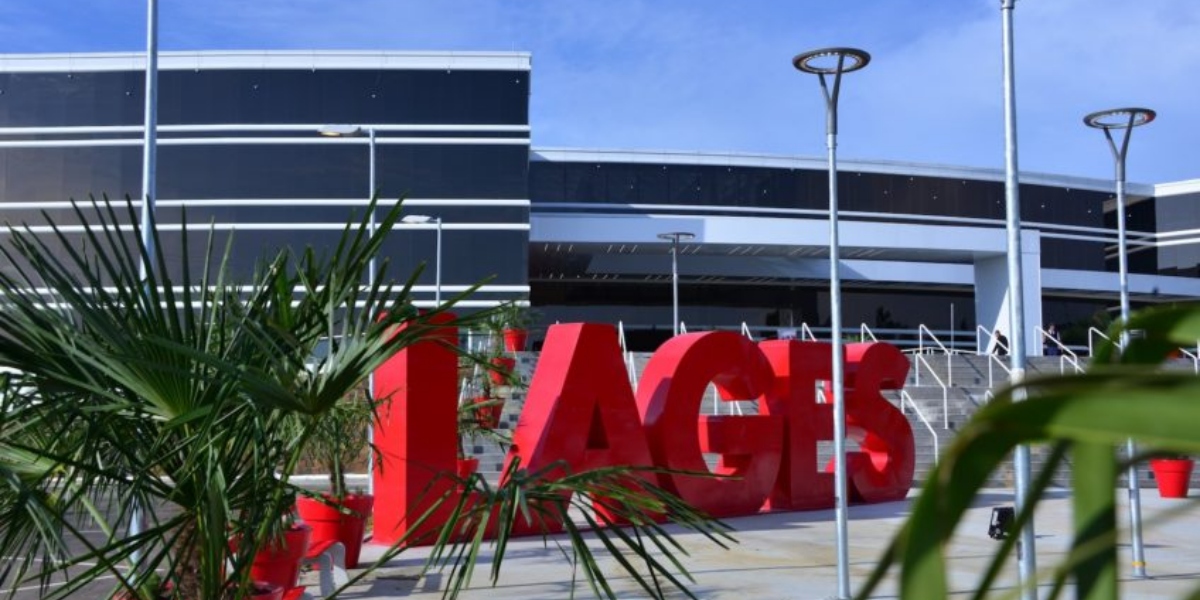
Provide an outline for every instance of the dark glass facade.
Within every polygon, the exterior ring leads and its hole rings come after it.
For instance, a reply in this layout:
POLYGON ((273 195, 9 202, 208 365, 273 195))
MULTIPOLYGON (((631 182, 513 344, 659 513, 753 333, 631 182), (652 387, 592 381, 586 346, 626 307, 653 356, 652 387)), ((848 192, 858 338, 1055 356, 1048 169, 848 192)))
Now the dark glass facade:
MULTIPOLYGON (((263 68, 214 67, 220 56, 200 53, 193 66, 175 56, 159 75, 158 221, 171 227, 187 216, 194 241, 213 229, 219 249, 232 236, 236 277, 248 276, 257 258, 286 247, 330 246, 345 220, 362 218, 370 171, 367 139, 329 141, 316 135, 320 124, 357 124, 376 128, 375 191, 387 202, 410 199, 405 212, 443 220, 440 259, 434 226, 398 226, 384 247, 390 275, 403 280, 423 263, 418 300, 431 301, 438 261, 445 293, 486 280, 473 300, 503 300, 528 295, 545 321, 624 321, 634 346, 647 350, 666 337, 671 317, 671 284, 661 271, 628 261, 610 271, 593 263, 601 243, 581 250, 552 250, 530 244, 531 210, 581 216, 668 213, 722 217, 753 216, 824 220, 828 190, 827 170, 769 165, 687 164, 686 159, 637 156, 606 161, 601 154, 530 153, 528 62, 483 59, 457 69, 453 55, 412 59, 399 55, 350 67, 298 68, 294 60, 263 55, 263 68)), ((62 60, 43 72, 0 72, 0 222, 39 224, 44 210, 59 224, 77 225, 82 218, 62 202, 102 195, 140 197, 144 74, 138 69, 87 71, 62 60)), ((1004 183, 920 168, 921 175, 861 164, 838 174, 842 220, 1004 229, 1004 183)), ((682 319, 695 328, 750 326, 763 332, 805 323, 817 329, 829 326, 827 283, 809 271, 793 280, 770 274, 769 262, 791 260, 770 247, 752 276, 723 265, 712 276, 685 278, 680 286, 682 319)), ((1108 237, 1115 227, 1111 192, 1023 182, 1020 189, 1023 225, 1041 231, 1041 269, 1116 272, 1115 244, 1078 238, 1108 237)), ((956 276, 955 283, 880 282, 862 278, 843 280, 845 324, 865 324, 882 333, 928 325, 965 348, 974 346, 975 290, 956 276)), ((1131 202, 1127 212, 1133 240, 1143 232, 1200 230, 1200 193, 1131 202)), ((1111 313, 1115 299, 1086 299, 1087 286, 1049 293, 1041 299, 1044 321, 1057 323, 1068 343, 1078 344, 1088 325, 1111 313)), ((1131 245, 1130 266, 1133 273, 1200 276, 1200 243, 1161 244, 1153 248, 1131 245)), ((874 258, 869 250, 850 259, 970 263, 974 257, 932 253, 874 258)), ((617 260, 661 260, 663 243, 644 248, 617 260)), ((721 248, 692 259, 721 261, 720 252, 764 250, 748 238, 741 248, 721 248)), ((203 245, 198 243, 178 265, 201 266, 203 245)), ((821 248, 806 246, 796 259, 821 260, 821 248)), ((169 227, 161 239, 168 249, 181 235, 169 227)))
MULTIPOLYGON (((248 276, 257 257, 285 247, 328 246, 339 234, 329 227, 360 216, 364 208, 344 201, 365 199, 369 193, 369 158, 367 138, 335 144, 317 135, 315 124, 362 123, 377 127, 375 188, 382 199, 415 198, 424 202, 405 211, 442 219, 442 285, 465 286, 487 280, 489 285, 528 286, 528 70, 499 69, 262 69, 163 69, 159 77, 159 139, 157 173, 158 221, 166 226, 180 221, 184 203, 197 240, 212 222, 220 245, 234 231, 235 273, 248 276), (220 126, 214 131, 171 131, 171 126, 220 126), (297 131, 295 125, 313 126, 313 130, 297 131)), ((12 203, 47 203, 105 195, 116 198, 141 196, 142 133, 52 131, 24 135, 11 132, 0 139, 0 221, 39 224, 43 208, 12 203)), ((133 71, 0 73, 0 127, 103 127, 142 124, 144 73, 133 71)), ((436 232, 430 227, 397 226, 384 250, 393 276, 404 280, 420 262, 428 265, 417 285, 435 284, 436 232)), ((58 224, 76 224, 80 220, 69 207, 47 210, 58 224)), ((163 236, 164 248, 176 243, 178 233, 163 236)), ((422 290, 417 298, 432 299, 434 293, 422 290)), ((193 268, 203 258, 191 256, 193 268)))
MULTIPOLYGON (((363 123, 528 125, 529 73, 525 71, 359 69, 212 69, 160 70, 159 81, 159 124, 260 124, 363 123)), ((144 73, 134 70, 103 72, 0 73, 0 127, 141 125, 143 117, 144 73)))
MULTIPOLYGON (((540 203, 683 205, 703 207, 718 207, 826 210, 828 205, 828 174, 824 171, 786 168, 628 163, 533 161, 530 167, 530 197, 535 206, 540 203)), ((888 220, 886 215, 953 217, 997 220, 1000 227, 1005 217, 1004 187, 1002 182, 842 171, 838 176, 840 212, 878 213, 874 219, 888 220)), ((1023 222, 1092 227, 1104 227, 1103 203, 1107 193, 1025 184, 1020 187, 1023 222)), ((1050 238, 1043 241, 1042 266, 1046 268, 1105 270, 1103 243, 1050 238)), ((845 218, 863 218, 849 213, 845 218)))

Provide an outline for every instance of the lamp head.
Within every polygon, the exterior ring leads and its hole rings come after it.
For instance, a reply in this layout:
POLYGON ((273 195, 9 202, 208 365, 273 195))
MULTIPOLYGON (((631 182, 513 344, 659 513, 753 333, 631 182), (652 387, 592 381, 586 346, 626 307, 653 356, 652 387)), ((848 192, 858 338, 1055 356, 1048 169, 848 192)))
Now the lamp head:
POLYGON ((353 137, 360 136, 364 134, 363 128, 357 125, 341 124, 332 124, 323 126, 318 129, 318 133, 323 136, 330 137, 353 137))
POLYGON ((696 237, 694 233, 683 231, 679 231, 675 232, 668 232, 657 234, 657 238, 669 241, 688 241, 693 239, 696 237))
POLYGON ((1141 126, 1152 122, 1156 117, 1156 112, 1150 109, 1135 107, 1128 107, 1094 112, 1084 116, 1084 123, 1090 127, 1107 130, 1114 129, 1123 129, 1141 126))
POLYGON ((832 74, 847 73, 863 69, 870 61, 870 54, 860 49, 844 47, 834 47, 813 50, 796 55, 793 59, 793 64, 795 68, 803 72, 814 74, 832 74))

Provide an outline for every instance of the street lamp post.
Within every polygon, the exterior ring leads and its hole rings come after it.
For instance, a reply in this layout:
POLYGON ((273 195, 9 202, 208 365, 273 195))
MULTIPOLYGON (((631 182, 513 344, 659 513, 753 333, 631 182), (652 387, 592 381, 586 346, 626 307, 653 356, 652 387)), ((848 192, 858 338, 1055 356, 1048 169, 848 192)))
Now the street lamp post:
MULTIPOLYGON (((1129 301, 1125 201, 1126 174, 1125 170, 1127 152, 1133 128, 1150 123, 1157 117, 1154 110, 1133 107, 1099 111, 1084 116, 1086 126, 1103 130, 1114 159, 1117 211, 1120 315, 1123 324, 1128 324, 1130 308, 1129 301), (1113 129, 1122 131, 1122 138, 1119 147, 1112 134, 1113 129)), ((1130 519, 1133 576, 1141 578, 1146 577, 1141 521, 1140 494, 1136 463, 1131 461, 1136 454, 1136 444, 1131 437, 1127 442, 1127 455, 1131 459, 1127 472, 1128 500, 1130 519)), ((1123 329, 1119 343, 1123 350, 1129 341, 1128 330, 1123 329)))
POLYGON ((671 251, 672 259, 672 279, 673 301, 672 300, 673 314, 672 320, 673 326, 673 335, 679 335, 680 329, 678 279, 678 245, 681 240, 687 241, 696 238, 694 233, 682 231, 676 231, 657 234, 657 238, 671 241, 672 247, 671 251))
MULTIPOLYGON (((355 125, 338 124, 322 126, 317 132, 321 135, 327 137, 367 137, 368 149, 368 202, 374 198, 376 193, 376 132, 374 128, 365 128, 355 125)), ((367 452, 367 493, 373 495, 374 491, 373 469, 374 470, 373 452, 367 452)), ((368 269, 368 286, 373 289, 376 281, 376 259, 373 255, 369 260, 368 269)), ((374 206, 370 206, 369 223, 369 230, 374 237, 376 227, 376 219, 374 206)), ((374 402, 376 389, 374 373, 368 377, 368 393, 374 402)), ((373 426, 368 424, 368 442, 373 444, 373 426)))
POLYGON ((847 472, 845 462, 845 410, 843 377, 844 365, 841 335, 842 322, 840 284, 836 147, 838 115, 837 110, 842 75, 864 68, 870 62, 870 54, 859 49, 839 47, 819 49, 802 53, 793 58, 794 67, 803 72, 817 75, 826 104, 826 133, 829 173, 830 289, 831 306, 832 370, 830 385, 833 389, 834 418, 835 506, 836 519, 838 598, 845 599, 850 597, 847 516, 847 472), (832 76, 832 90, 826 76, 832 76))
MULTIPOLYGON (((1006 247, 1006 263, 1008 279, 1010 342, 1010 383, 1015 386, 1024 380, 1027 364, 1026 335, 1019 184, 1013 19, 1016 0, 1001 0, 1002 29, 1004 123, 1005 131, 1004 163, 1005 167, 1006 247)), ((1022 600, 1036 600, 1036 540, 1034 520, 1030 518, 1017 534, 1018 573, 1022 600)), ((1015 509, 1023 512, 1029 503, 1028 493, 1031 487, 1031 467, 1030 448, 1026 443, 1016 446, 1013 455, 1015 509)), ((1024 400, 1024 390, 1018 387, 1014 393, 1014 400, 1024 400)))
MULTIPOLYGON (((142 175, 142 202, 140 219, 141 239, 147 257, 153 257, 155 240, 152 230, 155 224, 156 201, 157 149, 158 27, 158 15, 157 0, 147 0, 147 50, 145 79, 143 164, 142 175)), ((135 501, 130 515, 129 536, 138 536, 144 531, 142 507, 135 501)), ((140 275, 144 281, 153 267, 144 259, 140 264, 140 275)), ((131 561, 136 565, 140 563, 141 551, 135 549, 131 554, 131 561)))
POLYGON ((441 290, 442 250, 442 218, 425 215, 408 215, 402 218, 402 222, 410 224, 424 224, 433 221, 436 225, 435 260, 435 305, 440 306, 441 290))

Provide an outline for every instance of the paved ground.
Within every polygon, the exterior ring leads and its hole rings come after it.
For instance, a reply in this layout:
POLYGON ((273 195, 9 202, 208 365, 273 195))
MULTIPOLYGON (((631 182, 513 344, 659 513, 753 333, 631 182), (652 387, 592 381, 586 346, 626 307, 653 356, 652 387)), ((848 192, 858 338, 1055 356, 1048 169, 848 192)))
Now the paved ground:
MULTIPOLYGON (((729 520, 740 543, 728 550, 717 548, 695 534, 682 534, 678 537, 693 555, 684 561, 696 579, 691 589, 699 599, 819 599, 837 596, 834 521, 832 510, 762 515, 729 520)), ((1200 586, 1200 509, 1195 500, 1163 500, 1153 488, 1142 491, 1148 579, 1134 580, 1129 575, 1129 547, 1122 539, 1122 597, 1136 599, 1180 598, 1200 586), (1166 521, 1166 514, 1182 507, 1191 509, 1166 521)), ((501 578, 493 588, 488 580, 489 562, 478 567, 473 587, 460 597, 470 600, 562 600, 574 593, 581 598, 594 597, 584 582, 571 585, 572 574, 563 555, 554 547, 546 548, 540 540, 529 539, 516 542, 508 549, 501 578)), ((952 580, 957 597, 966 597, 998 543, 985 535, 992 507, 1012 504, 1011 490, 988 490, 969 513, 952 546, 952 580)), ((908 502, 851 507, 849 525, 852 590, 858 590, 908 511, 908 502)), ((446 576, 438 573, 417 577, 426 554, 424 549, 407 551, 341 596, 354 599, 379 599, 408 598, 424 600, 440 599, 446 576)), ((1043 571, 1058 562, 1069 543, 1070 503, 1066 492, 1059 492, 1038 511, 1036 527, 1038 564, 1043 571)), ((630 581, 617 577, 613 583, 622 598, 645 597, 630 581)), ((73 596, 82 599, 99 598, 114 582, 106 579, 73 596)), ((1016 584, 1015 563, 1001 577, 1003 587, 1016 584)), ((895 598, 895 589, 890 580, 875 598, 895 598)), ((384 548, 368 545, 364 550, 364 560, 380 556, 384 548)), ((17 600, 32 600, 39 596, 35 588, 17 592, 17 600)), ((1122 506, 1121 523, 1127 522, 1127 513, 1122 506)), ((1126 497, 1123 490, 1115 491, 1119 499, 1126 497)))
MULTIPOLYGON (((740 544, 725 552, 690 534, 680 536, 693 555, 684 562, 696 578, 691 590, 702 599, 819 599, 837 596, 834 519, 832 511, 771 514, 730 520, 740 544)), ((1164 512, 1195 501, 1162 500, 1152 488, 1142 492, 1148 579, 1131 579, 1128 566, 1122 568, 1122 597, 1139 599, 1180 598, 1200 585, 1200 511, 1191 511, 1164 523, 1164 512)), ((502 577, 493 588, 487 580, 490 563, 477 570, 474 587, 461 596, 467 599, 563 600, 574 591, 581 598, 593 597, 584 582, 571 586, 571 572, 562 554, 535 539, 513 544, 504 560, 502 577)), ((957 597, 966 597, 998 543, 985 535, 993 506, 1011 505, 1011 491, 992 490, 982 496, 961 527, 952 548, 952 581, 957 597)), ((851 507, 849 524, 852 591, 869 575, 882 550, 908 512, 908 502, 851 507)), ((422 578, 414 578, 425 553, 414 549, 388 564, 378 575, 353 588, 344 598, 440 598, 445 577, 436 573, 422 578)), ((1070 504, 1066 492, 1058 493, 1039 510, 1036 526, 1039 569, 1047 569, 1061 558, 1069 544, 1070 504)), ((645 597, 628 581, 620 579, 616 582, 622 598, 645 597)), ((1004 586, 1016 585, 1015 562, 1000 579, 1004 586)), ((895 588, 890 581, 875 598, 895 598, 895 588)), ((1122 564, 1129 565, 1129 548, 1123 539, 1121 550, 1122 564)), ((365 556, 378 556, 382 548, 367 546, 365 556)))

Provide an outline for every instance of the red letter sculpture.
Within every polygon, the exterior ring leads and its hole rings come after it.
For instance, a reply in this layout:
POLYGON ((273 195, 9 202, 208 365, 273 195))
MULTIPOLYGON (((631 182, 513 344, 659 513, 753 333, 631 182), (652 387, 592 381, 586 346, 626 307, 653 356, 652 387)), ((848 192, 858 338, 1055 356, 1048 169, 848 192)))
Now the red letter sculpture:
POLYGON ((652 462, 614 328, 610 325, 588 324, 566 324, 549 327, 538 367, 530 385, 526 401, 513 436, 513 444, 508 460, 519 457, 523 468, 536 472, 561 461, 574 473, 605 466, 651 466, 652 462))
POLYGON ((894 346, 880 343, 846 345, 846 392, 847 436, 858 441, 861 451, 847 454, 848 497, 856 501, 870 503, 905 499, 911 486, 915 467, 915 450, 911 427, 906 417, 878 393, 882 389, 901 389, 909 370, 909 360, 894 346))
MULTIPOLYGON (((374 542, 389 544, 399 540, 410 530, 410 520, 418 517, 455 482, 445 474, 456 472, 457 440, 457 356, 449 346, 457 342, 457 328, 447 327, 397 353, 375 372, 375 391, 378 398, 391 398, 380 407, 374 440, 382 464, 374 472, 375 503, 372 536, 374 542)), ((421 530, 435 532, 445 519, 432 514, 421 530)), ((441 506, 448 513, 455 503, 450 500, 441 506)))
POLYGON ((782 418, 770 415, 701 417, 699 427, 697 421, 708 383, 714 383, 723 399, 756 399, 770 390, 772 377, 770 366, 755 344, 746 338, 733 332, 709 332, 675 337, 664 344, 650 360, 639 384, 638 403, 656 465, 670 469, 707 472, 703 452, 722 454, 716 473, 735 477, 724 479, 666 474, 660 476, 661 485, 697 507, 717 516, 753 514, 761 509, 771 490, 779 469, 783 424, 782 418))
POLYGON ((834 506, 834 482, 832 474, 821 471, 818 461, 818 441, 832 440, 832 404, 817 404, 816 383, 830 380, 832 367, 831 344, 788 341, 767 341, 759 345, 774 370, 774 389, 760 405, 760 412, 779 416, 785 420, 784 449, 779 475, 770 498, 769 508, 781 510, 810 510, 828 508, 834 506))

